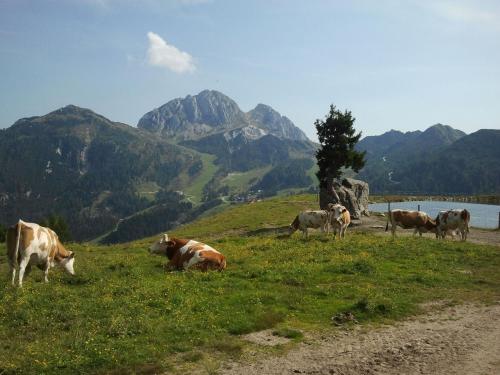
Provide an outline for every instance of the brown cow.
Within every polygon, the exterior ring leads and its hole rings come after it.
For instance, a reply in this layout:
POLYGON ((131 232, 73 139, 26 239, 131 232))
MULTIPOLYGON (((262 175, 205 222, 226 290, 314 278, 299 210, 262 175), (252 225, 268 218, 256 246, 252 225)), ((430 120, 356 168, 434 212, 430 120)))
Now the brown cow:
POLYGON ((30 223, 19 220, 18 224, 8 228, 6 241, 7 245, 7 252, 12 281, 13 286, 15 282, 16 262, 19 266, 19 287, 22 287, 23 278, 26 271, 30 270, 32 263, 45 271, 45 282, 48 282, 48 270, 56 264, 62 267, 69 273, 74 275, 74 253, 66 250, 60 242, 56 233, 50 229, 46 228, 34 223, 30 223))
POLYGON ((189 268, 196 268, 205 271, 209 269, 215 269, 221 271, 226 268, 226 259, 222 254, 213 248, 203 243, 192 240, 170 237, 165 233, 161 239, 150 247, 150 254, 165 255, 169 260, 165 268, 177 270, 185 270, 189 268))
POLYGON ((409 211, 397 209, 387 212, 387 222, 385 230, 386 232, 388 230, 389 222, 391 223, 391 231, 393 236, 395 236, 396 227, 399 226, 405 229, 410 229, 414 228, 414 236, 417 232, 421 235, 426 232, 436 232, 436 222, 429 217, 425 212, 419 211, 409 211))

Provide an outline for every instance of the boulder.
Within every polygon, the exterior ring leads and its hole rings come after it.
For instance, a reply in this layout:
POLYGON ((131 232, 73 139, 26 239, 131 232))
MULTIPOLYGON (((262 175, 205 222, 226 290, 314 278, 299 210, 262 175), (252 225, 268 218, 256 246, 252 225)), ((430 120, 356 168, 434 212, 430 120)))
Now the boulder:
POLYGON ((366 182, 349 178, 344 178, 341 182, 335 181, 333 184, 335 190, 338 196, 339 200, 337 201, 336 197, 325 189, 320 189, 320 209, 327 209, 328 203, 339 203, 345 206, 349 211, 353 219, 360 220, 362 215, 369 216, 368 206, 369 186, 366 182))

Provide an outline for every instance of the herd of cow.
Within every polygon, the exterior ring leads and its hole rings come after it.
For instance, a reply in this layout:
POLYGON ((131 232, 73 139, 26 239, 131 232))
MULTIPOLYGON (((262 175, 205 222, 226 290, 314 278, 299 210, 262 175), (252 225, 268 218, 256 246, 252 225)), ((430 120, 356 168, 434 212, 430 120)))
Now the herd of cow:
MULTIPOLYGON (((34 223, 20 221, 7 230, 7 252, 12 284, 15 285, 16 267, 19 266, 18 284, 21 288, 24 276, 34 264, 45 272, 45 282, 48 282, 48 270, 56 265, 61 267, 74 276, 74 253, 65 249, 54 231, 34 223)), ((193 240, 170 237, 165 233, 159 240, 149 248, 151 254, 166 256, 169 260, 165 267, 169 270, 182 270, 195 268, 205 271, 212 269, 223 271, 226 267, 226 258, 218 251, 206 244, 193 240)), ((388 212, 387 219, 386 232, 390 222, 394 236, 397 225, 405 229, 415 228, 414 234, 419 233, 432 232, 436 234, 436 238, 444 238, 446 234, 458 230, 462 240, 466 240, 469 229, 470 214, 466 209, 445 211, 440 212, 435 221, 422 211, 413 211, 393 210, 388 212)), ((330 204, 327 210, 303 211, 296 216, 289 228, 289 235, 300 229, 307 238, 309 228, 315 228, 328 233, 331 225, 335 237, 338 231, 340 238, 344 238, 346 230, 351 222, 349 211, 343 206, 339 204, 330 204)))

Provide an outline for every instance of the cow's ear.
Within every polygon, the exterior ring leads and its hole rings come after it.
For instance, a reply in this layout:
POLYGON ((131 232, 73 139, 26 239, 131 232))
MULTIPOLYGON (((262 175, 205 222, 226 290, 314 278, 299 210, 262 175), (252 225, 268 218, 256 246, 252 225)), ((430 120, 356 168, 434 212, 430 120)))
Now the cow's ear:
POLYGON ((75 257, 75 253, 74 252, 70 252, 72 253, 69 255, 69 259, 73 259, 75 257))
POLYGON ((342 211, 342 213, 346 212, 347 210, 345 207, 342 211))
POLYGON ((174 240, 170 240, 166 242, 167 247, 171 247, 175 246, 176 242, 174 240))

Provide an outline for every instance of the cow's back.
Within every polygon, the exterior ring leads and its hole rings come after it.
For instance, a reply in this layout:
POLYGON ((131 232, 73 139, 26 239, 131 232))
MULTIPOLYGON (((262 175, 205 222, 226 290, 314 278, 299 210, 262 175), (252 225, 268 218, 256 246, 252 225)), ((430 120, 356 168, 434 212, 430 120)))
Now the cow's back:
POLYGON ((327 223, 328 217, 328 213, 323 210, 310 210, 306 211, 303 211, 298 215, 299 219, 300 226, 304 227, 313 228, 318 228, 327 223))
POLYGON ((393 210, 391 213, 395 224, 397 224, 403 228, 408 229, 417 227, 425 225, 427 215, 421 211, 393 210))
POLYGON ((194 240, 190 240, 171 238, 176 243, 182 244, 178 247, 177 247, 171 258, 169 257, 172 266, 178 269, 185 269, 192 268, 204 270, 215 269, 222 271, 226 268, 226 259, 219 251, 208 245, 194 240))

